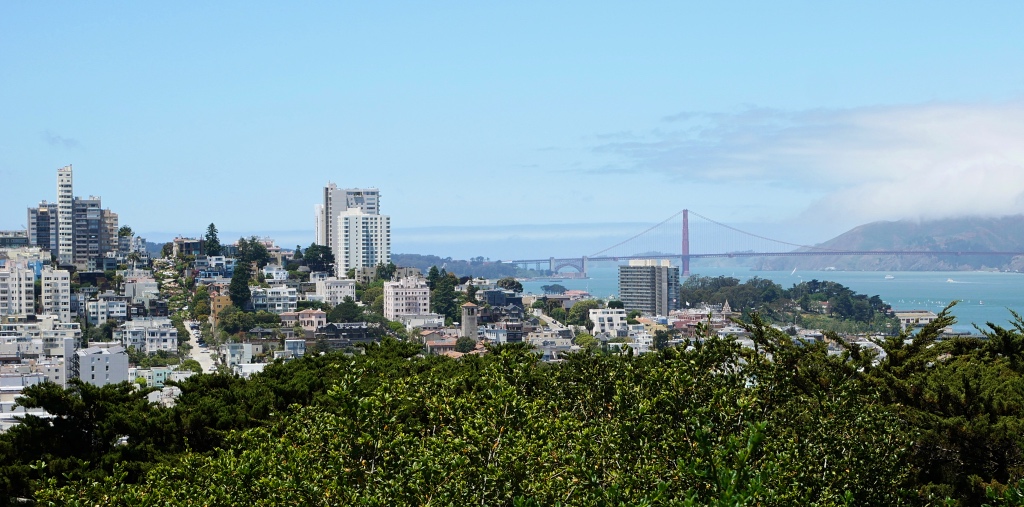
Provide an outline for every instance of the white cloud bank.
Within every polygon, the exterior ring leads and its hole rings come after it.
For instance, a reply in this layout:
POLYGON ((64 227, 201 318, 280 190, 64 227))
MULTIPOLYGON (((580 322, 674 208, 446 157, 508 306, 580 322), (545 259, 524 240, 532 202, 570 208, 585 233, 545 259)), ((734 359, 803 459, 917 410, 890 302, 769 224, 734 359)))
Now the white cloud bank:
POLYGON ((619 163, 638 171, 660 172, 686 180, 742 186, 789 187, 826 195, 809 205, 802 218, 823 223, 831 221, 852 225, 878 220, 935 219, 962 216, 997 216, 1024 212, 1024 101, 996 103, 931 103, 907 106, 881 106, 852 109, 791 112, 756 108, 735 114, 685 113, 666 118, 666 127, 638 140, 626 139, 597 146, 596 151, 625 159, 619 163))

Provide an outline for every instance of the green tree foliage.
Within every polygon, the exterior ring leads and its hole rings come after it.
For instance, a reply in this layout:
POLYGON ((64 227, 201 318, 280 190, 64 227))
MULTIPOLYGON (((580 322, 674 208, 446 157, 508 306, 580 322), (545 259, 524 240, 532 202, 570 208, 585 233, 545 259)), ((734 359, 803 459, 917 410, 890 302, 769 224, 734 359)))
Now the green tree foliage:
POLYGON ((397 266, 392 262, 387 263, 389 264, 378 264, 375 270, 375 280, 388 281, 392 281, 397 270, 397 266))
POLYGON ((442 270, 439 274, 438 280, 435 283, 435 287, 431 292, 431 301, 432 311, 453 320, 459 320, 461 317, 461 311, 455 289, 459 279, 453 274, 447 273, 442 270))
POLYGON ((596 352, 600 350, 602 344, 594 336, 588 333, 578 333, 574 339, 574 343, 582 349, 592 352, 596 352))
POLYGON ((215 256, 222 255, 222 246, 219 240, 218 231, 214 223, 210 223, 207 229, 204 239, 204 247, 206 255, 215 256))
POLYGON ((567 288, 560 284, 551 284, 549 285, 545 285, 541 286, 541 290, 546 294, 562 294, 566 292, 567 288))
POLYGON ((200 363, 196 360, 192 359, 186 359, 179 365, 179 370, 184 371, 191 371, 197 373, 203 373, 202 367, 200 363))
POLYGON ((219 313, 219 324, 221 329, 229 334, 236 334, 240 332, 247 332, 256 327, 279 327, 281 321, 279 315, 262 310, 257 312, 252 313, 244 312, 233 305, 225 308, 219 313))
POLYGON ((343 301, 328 312, 327 318, 331 322, 343 323, 354 322, 359 322, 363 320, 363 314, 362 310, 356 302, 350 296, 346 296, 343 301))
POLYGON ((458 338, 456 342, 455 349, 458 352, 463 353, 467 353, 475 349, 477 341, 472 338, 463 336, 458 338))
POLYGON ((499 279, 496 283, 496 285, 504 289, 513 291, 517 293, 522 293, 524 289, 521 283, 513 277, 507 277, 499 279))
POLYGON ((249 284, 252 276, 250 263, 240 260, 236 265, 228 289, 228 293, 233 305, 239 308, 244 308, 252 296, 249 284))
POLYGON ((584 351, 563 356, 558 364, 539 363, 534 352, 519 344, 493 347, 487 356, 468 355, 459 360, 419 354, 421 345, 390 340, 365 347, 362 354, 325 354, 272 365, 248 381, 228 375, 197 375, 179 384, 182 391, 174 407, 151 405, 132 386, 75 387, 68 393, 51 384, 30 388, 27 404, 52 407, 53 419, 35 419, 0 436, 0 493, 33 498, 40 505, 602 505, 1019 505, 1022 497, 1024 400, 1024 325, 1019 316, 1009 328, 988 325, 985 338, 938 339, 951 318, 945 311, 934 324, 877 342, 884 356, 829 335, 838 355, 824 342, 800 343, 754 314, 740 323, 755 345, 753 351, 702 326, 688 347, 671 347, 643 356, 594 354, 585 334, 576 337, 584 351))
POLYGON ((303 259, 303 252, 300 245, 296 245, 296 247, 294 251, 292 259, 295 261, 302 261, 303 259))
POLYGON ((313 242, 306 250, 303 256, 302 262, 314 272, 325 272, 333 274, 335 269, 335 258, 333 253, 329 247, 318 245, 313 242))
POLYGON ((118 228, 118 237, 133 237, 134 233, 131 227, 125 225, 118 228))
POLYGON ((577 301, 569 310, 567 318, 567 324, 583 326, 590 322, 589 317, 589 311, 592 309, 597 309, 601 307, 600 303, 596 300, 592 299, 577 301))
POLYGON ((253 236, 249 239, 239 238, 238 243, 238 263, 248 262, 249 263, 256 262, 257 269, 261 269, 269 263, 270 257, 268 250, 261 240, 257 236, 253 236))
POLYGON ((432 290, 435 289, 437 283, 441 276, 439 270, 436 265, 430 267, 426 279, 428 287, 432 290))
POLYGON ((607 308, 612 309, 624 309, 624 303, 621 301, 616 300, 612 300, 607 303, 607 308))
POLYGON ((868 296, 856 293, 843 285, 833 282, 813 280, 796 284, 791 289, 785 289, 771 281, 755 277, 743 283, 735 278, 722 276, 716 277, 691 276, 680 287, 680 297, 684 305, 703 302, 720 305, 728 301, 735 311, 758 311, 767 317, 782 322, 800 322, 800 316, 793 313, 797 308, 804 313, 816 313, 826 302, 831 318, 860 323, 860 328, 885 329, 888 324, 885 317, 892 309, 877 296, 868 296))
POLYGON ((208 290, 206 286, 198 286, 195 290, 192 297, 190 308, 192 315, 195 320, 204 320, 208 318, 211 312, 210 298, 208 290))

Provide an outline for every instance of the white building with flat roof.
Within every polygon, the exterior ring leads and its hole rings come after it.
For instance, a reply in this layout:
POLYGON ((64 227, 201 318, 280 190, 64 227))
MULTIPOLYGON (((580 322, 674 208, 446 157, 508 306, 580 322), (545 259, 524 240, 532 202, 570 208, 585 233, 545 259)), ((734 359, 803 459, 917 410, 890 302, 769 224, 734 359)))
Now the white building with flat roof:
POLYGON ((91 347, 84 349, 80 349, 75 352, 78 378, 84 382, 99 386, 129 381, 128 355, 122 346, 105 348, 101 347, 91 347))
POLYGON ((251 300, 255 311, 266 311, 277 314, 289 312, 295 312, 297 309, 298 297, 297 290, 294 288, 280 286, 264 288, 253 287, 251 290, 251 300))
POLYGON ((598 309, 589 309, 589 319, 594 325, 592 330, 592 334, 607 333, 615 334, 620 330, 625 330, 627 325, 627 314, 625 309, 602 308, 598 309))
POLYGON ((72 322, 71 305, 71 277, 69 271, 60 269, 43 268, 41 272, 41 282, 42 314, 57 315, 60 322, 72 322))
POLYGON ((356 283, 355 280, 333 277, 326 277, 315 282, 316 289, 315 294, 318 300, 330 305, 335 306, 343 302, 346 297, 351 297, 354 301, 356 297, 355 287, 356 283))
POLYGON ((139 351, 151 354, 161 350, 176 352, 178 345, 178 332, 169 318, 161 317, 154 318, 141 318, 126 322, 118 329, 114 331, 113 338, 125 347, 133 347, 139 351))
POLYGON ((395 282, 384 282, 383 292, 384 300, 384 316, 389 320, 399 320, 399 316, 406 315, 415 315, 426 314, 430 312, 430 290, 425 279, 418 277, 408 277, 395 282))
POLYGON ((335 276, 344 277, 349 270, 364 267, 373 268, 381 264, 391 263, 390 217, 385 215, 368 214, 359 208, 350 208, 338 215, 332 248, 335 259, 335 276))
POLYGON ((315 232, 316 243, 323 246, 333 247, 337 239, 338 216, 350 209, 357 209, 368 215, 380 215, 380 209, 379 199, 381 195, 378 188, 355 188, 339 189, 336 184, 330 182, 323 188, 323 200, 321 204, 316 205, 315 213, 316 217, 315 232))
POLYGON ((35 271, 23 263, 8 261, 0 261, 0 301, 0 316, 29 315, 35 315, 35 295, 34 291, 35 271))

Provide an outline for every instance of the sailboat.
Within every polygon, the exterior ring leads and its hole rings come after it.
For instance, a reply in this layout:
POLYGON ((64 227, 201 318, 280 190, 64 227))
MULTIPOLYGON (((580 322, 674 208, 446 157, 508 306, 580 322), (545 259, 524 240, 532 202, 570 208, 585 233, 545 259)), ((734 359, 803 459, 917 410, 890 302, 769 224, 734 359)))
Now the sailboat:
POLYGON ((794 267, 791 273, 791 277, 796 272, 797 268, 795 267, 794 267))

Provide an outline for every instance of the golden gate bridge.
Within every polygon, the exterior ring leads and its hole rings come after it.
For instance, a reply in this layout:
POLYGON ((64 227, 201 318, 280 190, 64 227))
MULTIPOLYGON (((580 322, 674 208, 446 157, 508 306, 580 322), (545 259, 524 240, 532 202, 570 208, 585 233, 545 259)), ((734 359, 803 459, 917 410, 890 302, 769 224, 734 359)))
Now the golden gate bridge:
POLYGON ((683 209, 662 221, 626 239, 592 254, 579 257, 551 257, 544 259, 522 259, 501 261, 527 269, 549 270, 554 275, 565 269, 573 269, 575 276, 586 277, 588 265, 593 262, 615 262, 639 259, 678 259, 684 277, 690 274, 691 260, 715 258, 798 257, 866 256, 1022 256, 1024 252, 1014 252, 970 250, 845 250, 798 244, 775 239, 743 230, 711 219, 687 209, 683 209), (691 224, 690 216, 698 219, 691 224))

